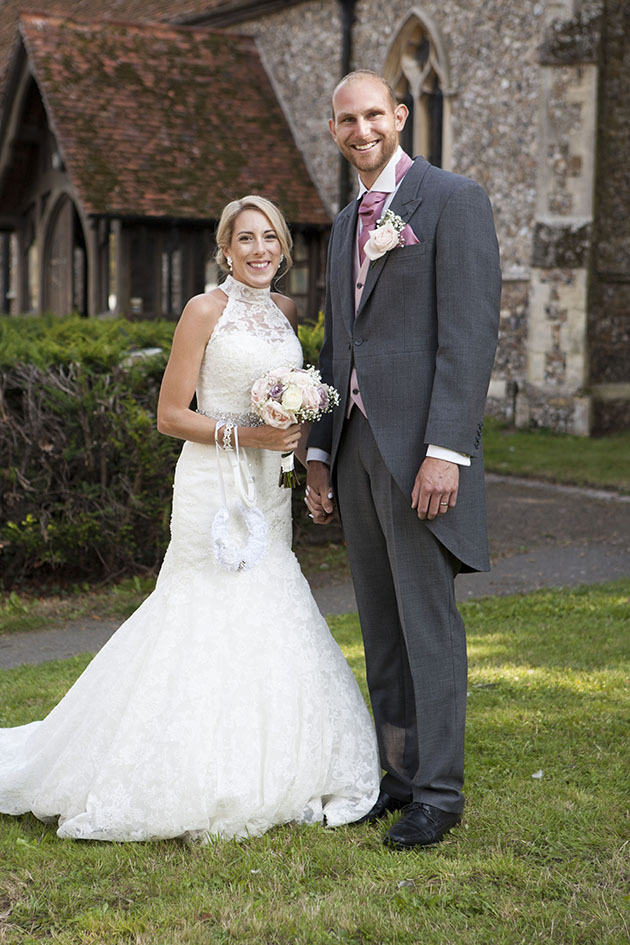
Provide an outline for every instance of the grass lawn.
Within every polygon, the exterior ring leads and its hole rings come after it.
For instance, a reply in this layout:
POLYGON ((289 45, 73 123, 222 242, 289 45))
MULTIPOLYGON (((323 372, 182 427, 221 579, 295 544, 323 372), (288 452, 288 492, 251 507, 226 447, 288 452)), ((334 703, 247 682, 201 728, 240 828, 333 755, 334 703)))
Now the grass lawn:
MULTIPOLYGON (((369 828, 278 827, 261 838, 202 847, 171 841, 134 845, 60 841, 53 829, 28 815, 20 818, 0 817, 0 943, 191 945, 239 943, 245 945, 413 945, 512 945, 541 942, 562 945, 620 945, 628 939, 622 910, 627 906, 627 770, 628 704, 624 694, 630 621, 630 580, 581 589, 468 602, 461 607, 469 632, 470 675, 467 756, 467 805, 464 823, 436 848, 419 852, 391 853, 380 844, 385 825, 369 828)), ((70 660, 0 672, 0 725, 17 724, 38 718, 53 706, 89 660, 86 656, 70 660)), ((331 619, 332 629, 365 688, 362 652, 356 616, 331 619)))
POLYGON ((492 419, 487 419, 484 426, 483 440, 486 469, 491 472, 549 480, 557 482, 606 488, 624 493, 630 493, 630 432, 598 438, 587 438, 564 434, 558 434, 545 430, 516 430, 504 427, 492 419))
POLYGON ((95 617, 99 619, 112 618, 123 620, 130 616, 155 587, 155 575, 144 575, 126 579, 106 587, 98 587, 82 584, 61 588, 47 588, 41 596, 29 591, 14 591, 0 592, 0 634, 23 632, 59 626, 70 620, 95 617))

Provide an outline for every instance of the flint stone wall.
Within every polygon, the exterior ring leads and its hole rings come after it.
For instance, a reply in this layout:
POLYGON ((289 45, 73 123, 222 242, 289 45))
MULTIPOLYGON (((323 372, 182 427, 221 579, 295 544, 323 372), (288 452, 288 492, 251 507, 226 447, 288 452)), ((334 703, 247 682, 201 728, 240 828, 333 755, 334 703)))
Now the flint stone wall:
MULTIPOLYGON (((500 1, 430 0, 415 5, 403 0, 357 0, 353 33, 353 67, 383 71, 388 52, 407 17, 415 10, 437 27, 448 61, 453 171, 472 177, 485 187, 493 204, 502 257, 504 279, 499 346, 489 397, 489 411, 521 423, 588 433, 592 419, 602 429, 620 421, 625 396, 621 389, 601 391, 605 404, 588 385, 629 382, 630 310, 630 112, 630 5, 624 0, 525 0, 517 6, 500 1), (605 64, 600 78, 598 174, 595 223, 589 189, 595 155, 594 140, 575 131, 587 125, 589 102, 579 87, 601 61, 605 64), (536 299, 544 306, 532 320, 536 299), (596 270, 587 290, 587 274, 596 270)), ((254 35, 298 144, 331 215, 336 214, 340 158, 327 130, 331 93, 341 72, 341 19, 337 0, 314 0, 234 26, 233 30, 254 35)))

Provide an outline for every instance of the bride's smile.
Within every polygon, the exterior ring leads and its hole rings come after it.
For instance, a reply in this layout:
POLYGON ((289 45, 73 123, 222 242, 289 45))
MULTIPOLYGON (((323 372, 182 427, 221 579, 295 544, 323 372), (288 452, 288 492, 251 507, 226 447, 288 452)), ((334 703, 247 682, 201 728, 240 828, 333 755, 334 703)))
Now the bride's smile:
POLYGON ((256 210, 246 209, 240 213, 235 222, 233 235, 226 254, 232 262, 232 274, 235 279, 254 288, 263 288, 269 286, 281 262, 281 246, 276 232, 265 215, 256 210))

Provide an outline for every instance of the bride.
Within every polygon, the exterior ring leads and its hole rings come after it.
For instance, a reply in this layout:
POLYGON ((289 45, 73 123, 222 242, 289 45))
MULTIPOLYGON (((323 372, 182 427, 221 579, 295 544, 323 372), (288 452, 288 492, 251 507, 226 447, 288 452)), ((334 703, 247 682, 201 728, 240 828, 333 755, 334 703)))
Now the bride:
POLYGON ((189 300, 178 324, 159 399, 158 429, 185 441, 175 473, 170 543, 153 593, 110 639, 63 699, 44 720, 0 731, 0 812, 17 815, 31 810, 39 819, 58 821, 58 836, 83 839, 129 841, 175 837, 200 838, 257 836, 275 824, 324 822, 332 826, 357 820, 371 808, 377 798, 380 776, 373 725, 353 676, 319 612, 291 548, 290 491, 278 486, 280 453, 299 447, 300 425, 282 431, 260 423, 250 412, 250 387, 267 369, 302 365, 295 304, 269 289, 280 264, 291 265, 289 231, 277 207, 261 197, 250 196, 226 205, 217 231, 217 261, 231 273, 221 287, 189 300), (245 567, 228 571, 216 553, 212 525, 225 500, 230 508, 228 541, 240 548, 253 547, 246 518, 234 509, 246 482, 253 480, 262 521, 256 523, 257 561, 244 550, 245 567), (196 389, 198 411, 188 409, 196 389))

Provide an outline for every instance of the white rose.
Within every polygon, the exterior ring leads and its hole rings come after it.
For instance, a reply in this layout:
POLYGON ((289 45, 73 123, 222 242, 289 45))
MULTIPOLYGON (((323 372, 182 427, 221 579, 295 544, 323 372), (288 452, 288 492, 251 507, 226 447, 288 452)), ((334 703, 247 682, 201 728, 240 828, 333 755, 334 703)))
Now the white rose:
POLYGON ((364 249, 365 255, 371 260, 376 260, 399 245, 399 232, 392 224, 387 223, 372 230, 364 249))
POLYGON ((294 384, 290 384, 283 394, 281 403, 284 408, 290 411, 293 411, 299 408, 302 404, 302 393, 299 387, 294 384))

